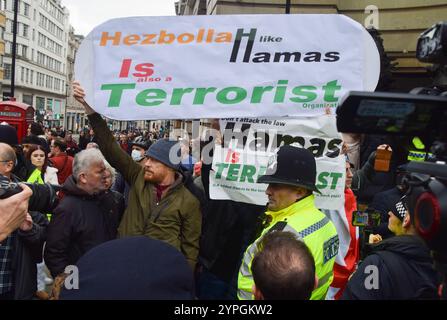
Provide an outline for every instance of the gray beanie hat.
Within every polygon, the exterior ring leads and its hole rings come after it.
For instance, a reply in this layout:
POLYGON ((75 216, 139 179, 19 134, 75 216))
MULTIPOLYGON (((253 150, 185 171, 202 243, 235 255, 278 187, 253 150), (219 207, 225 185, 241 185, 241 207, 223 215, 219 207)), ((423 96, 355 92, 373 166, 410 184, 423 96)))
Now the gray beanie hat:
POLYGON ((181 161, 181 151, 179 142, 166 139, 161 139, 152 144, 148 149, 145 154, 146 157, 150 157, 177 171, 180 167, 181 161))

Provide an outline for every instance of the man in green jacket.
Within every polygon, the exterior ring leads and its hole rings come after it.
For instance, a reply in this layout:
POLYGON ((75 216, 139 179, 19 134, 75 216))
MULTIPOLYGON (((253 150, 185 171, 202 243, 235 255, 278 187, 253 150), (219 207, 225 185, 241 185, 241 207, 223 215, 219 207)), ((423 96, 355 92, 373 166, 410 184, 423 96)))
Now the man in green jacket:
POLYGON ((145 154, 146 160, 143 168, 137 163, 124 151, 119 146, 102 117, 91 108, 84 99, 85 93, 79 83, 74 82, 74 96, 85 108, 90 124, 93 128, 101 151, 109 163, 120 172, 131 187, 129 194, 128 204, 118 230, 119 237, 145 235, 149 237, 167 242, 183 253, 193 269, 197 261, 202 220, 199 201, 184 185, 184 177, 180 171, 180 155, 174 156, 181 151, 177 142, 164 139, 159 140, 150 147, 145 154))

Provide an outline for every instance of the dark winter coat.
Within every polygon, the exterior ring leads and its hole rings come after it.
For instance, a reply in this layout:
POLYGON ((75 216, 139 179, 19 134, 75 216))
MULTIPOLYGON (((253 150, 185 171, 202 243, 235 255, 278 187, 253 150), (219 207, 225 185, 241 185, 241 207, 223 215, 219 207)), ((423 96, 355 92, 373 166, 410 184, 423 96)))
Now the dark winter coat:
MULTIPOLYGON (((229 283, 237 274, 242 260, 243 254, 248 245, 252 243, 256 237, 255 233, 261 216, 265 210, 264 206, 249 204, 227 200, 209 200, 204 211, 204 220, 203 229, 200 246, 200 262, 204 267, 222 280, 229 283)), ((206 195, 209 197, 209 176, 211 165, 202 165, 202 175, 201 175, 206 195)))
POLYGON ((349 281, 341 299, 350 300, 404 300, 427 299, 438 299, 437 291, 440 280, 438 273, 433 267, 433 260, 430 255, 430 251, 421 238, 409 235, 403 235, 387 239, 371 247, 372 252, 360 265, 349 281))
POLYGON ((92 248, 102 243, 116 238, 118 225, 124 209, 124 201, 121 195, 117 193, 108 191, 97 195, 90 195, 78 188, 72 175, 70 176, 64 185, 65 196, 53 212, 52 218, 48 228, 47 237, 47 241, 45 249, 45 261, 51 273, 54 277, 63 272, 68 265, 75 265, 78 259, 85 253, 92 248))
MULTIPOLYGON (((12 256, 11 267, 14 281, 13 290, 13 296, 15 300, 29 300, 33 298, 34 294, 37 290, 37 274, 36 263, 42 262, 42 251, 46 236, 46 229, 49 222, 44 215, 34 210, 44 211, 51 208, 51 198, 55 200, 55 195, 50 193, 44 192, 45 189, 35 189, 29 205, 30 214, 33 220, 33 226, 31 230, 25 232, 20 230, 15 231, 14 242, 12 246, 12 256)), ((13 176, 12 179, 16 183, 20 181, 19 177, 13 176)))

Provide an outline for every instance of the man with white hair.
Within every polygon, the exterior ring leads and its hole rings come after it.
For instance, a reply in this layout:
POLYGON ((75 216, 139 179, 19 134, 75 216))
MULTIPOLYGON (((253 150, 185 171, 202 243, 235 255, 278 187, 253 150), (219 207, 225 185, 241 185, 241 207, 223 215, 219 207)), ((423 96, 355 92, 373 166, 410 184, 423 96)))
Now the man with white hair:
POLYGON ((75 265, 77 261, 85 252, 102 243, 116 238, 119 221, 125 207, 109 192, 105 192, 107 188, 107 175, 103 156, 99 150, 94 148, 82 151, 76 155, 73 164, 73 173, 63 185, 64 197, 54 211, 53 217, 48 228, 47 241, 45 252, 45 261, 53 277, 62 276, 67 265, 75 265))

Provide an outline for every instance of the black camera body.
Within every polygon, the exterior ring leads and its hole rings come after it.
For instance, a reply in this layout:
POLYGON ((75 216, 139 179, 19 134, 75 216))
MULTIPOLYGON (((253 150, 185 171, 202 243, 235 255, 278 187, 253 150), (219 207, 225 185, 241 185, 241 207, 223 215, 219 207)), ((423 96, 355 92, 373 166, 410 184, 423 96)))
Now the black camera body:
MULTIPOLYGON (((443 93, 439 86, 434 88, 415 88, 411 93, 351 92, 343 98, 337 110, 337 127, 339 132, 391 135, 398 135, 408 137, 420 137, 426 146, 431 146, 430 152, 434 155, 429 162, 410 162, 407 166, 404 182, 409 202, 409 209, 412 221, 418 233, 438 256, 447 257, 447 105, 447 91, 443 93)), ((447 60, 447 22, 436 24, 420 35, 418 43, 416 56, 420 61, 433 63, 440 72, 446 72, 447 60)), ((426 160, 429 160, 427 151, 426 160)))
MULTIPOLYGON (((29 211, 36 211, 45 212, 50 211, 57 206, 58 202, 57 192, 63 188, 55 185, 47 184, 40 184, 22 183, 29 187, 32 190, 33 194, 29 200, 29 211)), ((19 184, 11 181, 6 177, 0 174, 0 199, 4 199, 19 193, 23 190, 19 184)))
POLYGON ((19 184, 11 182, 7 178, 2 175, 0 175, 0 199, 4 199, 8 198, 13 195, 19 193, 23 190, 20 186, 19 184))
POLYGON ((433 162, 410 162, 406 168, 407 173, 405 179, 409 203, 409 209, 412 220, 420 236, 425 239, 432 250, 447 253, 447 166, 445 161, 447 157, 447 122, 447 96, 429 96, 406 94, 373 92, 350 92, 343 100, 337 110, 337 127, 339 132, 393 135, 398 135, 410 137, 415 136, 422 137, 425 144, 432 146, 431 151, 434 155, 433 162))

